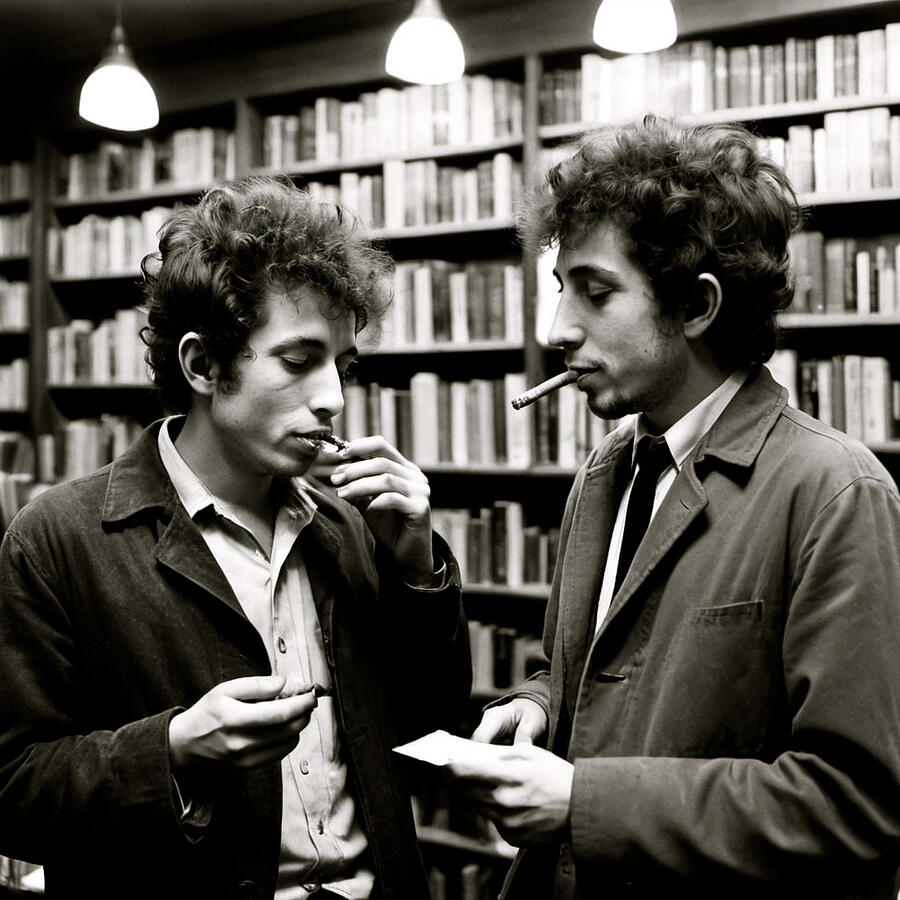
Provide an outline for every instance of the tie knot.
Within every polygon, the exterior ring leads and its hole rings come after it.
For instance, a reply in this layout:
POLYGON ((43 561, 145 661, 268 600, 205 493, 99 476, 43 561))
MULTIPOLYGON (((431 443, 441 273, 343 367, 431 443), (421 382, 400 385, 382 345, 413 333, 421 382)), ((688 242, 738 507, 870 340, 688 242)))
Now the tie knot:
POLYGON ((636 457, 641 470, 648 476, 653 471, 658 476, 674 462, 665 439, 661 437, 653 437, 645 434, 638 443, 636 457))

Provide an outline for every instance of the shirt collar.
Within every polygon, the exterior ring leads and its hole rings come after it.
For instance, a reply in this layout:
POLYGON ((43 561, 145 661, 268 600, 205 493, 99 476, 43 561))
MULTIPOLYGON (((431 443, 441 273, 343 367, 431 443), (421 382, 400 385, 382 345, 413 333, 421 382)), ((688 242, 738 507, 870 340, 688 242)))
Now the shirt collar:
MULTIPOLYGON (((210 492, 185 461, 178 451, 169 432, 170 422, 179 422, 184 416, 170 416, 163 421, 158 434, 158 447, 161 460, 177 494, 188 514, 193 519, 204 510, 211 508, 215 514, 234 520, 236 515, 229 511, 227 504, 210 492)), ((311 521, 317 508, 304 479, 297 477, 279 482, 281 489, 279 493, 280 503, 294 517, 300 517, 304 525, 311 521)))
MULTIPOLYGON (((737 393, 747 378, 748 371, 743 369, 732 373, 713 391, 661 435, 665 440, 678 470, 699 440, 713 425, 737 393)), ((652 434, 647 428, 643 416, 638 416, 632 449, 632 464, 634 464, 638 442, 646 434, 652 434)))

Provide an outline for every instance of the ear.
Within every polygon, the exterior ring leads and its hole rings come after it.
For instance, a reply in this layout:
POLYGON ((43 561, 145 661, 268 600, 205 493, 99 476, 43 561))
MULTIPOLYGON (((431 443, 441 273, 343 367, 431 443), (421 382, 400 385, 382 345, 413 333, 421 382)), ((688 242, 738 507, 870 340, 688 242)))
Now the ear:
POLYGON ((701 337, 714 321, 721 307, 722 299, 722 290, 718 279, 712 274, 705 272, 698 275, 695 295, 685 309, 683 327, 685 336, 689 339, 697 339, 701 337))
POLYGON ((217 383, 220 370, 219 365, 208 356, 200 336, 195 332, 188 332, 181 339, 179 343, 179 358, 182 371, 191 388, 199 394, 207 396, 212 394, 217 383))

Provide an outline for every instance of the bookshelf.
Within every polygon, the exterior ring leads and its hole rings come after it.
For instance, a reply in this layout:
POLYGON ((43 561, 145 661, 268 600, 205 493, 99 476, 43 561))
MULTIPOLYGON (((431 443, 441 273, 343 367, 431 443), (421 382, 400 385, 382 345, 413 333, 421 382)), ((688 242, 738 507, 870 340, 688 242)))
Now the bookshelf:
MULTIPOLYGON (((27 405, 0 413, 0 427, 32 439, 30 470, 48 482, 94 468, 122 450, 139 427, 160 413, 132 338, 139 326, 140 260, 165 214, 231 174, 283 173, 322 197, 350 205, 397 261, 396 301, 379 344, 365 344, 339 429, 347 436, 380 430, 423 467, 431 483, 437 522, 465 568, 465 601, 477 654, 472 716, 526 668, 541 627, 558 526, 569 485, 585 453, 610 427, 589 416, 574 386, 512 415, 507 399, 562 365, 560 355, 535 339, 536 323, 555 296, 534 254, 517 246, 513 213, 523 184, 534 179, 550 154, 597 122, 627 118, 648 109, 697 122, 745 121, 792 174, 809 215, 793 251, 802 282, 795 308, 784 315, 783 368, 797 403, 824 418, 829 394, 833 415, 837 361, 871 359, 881 429, 863 437, 896 476, 900 475, 900 361, 895 350, 900 330, 900 228, 893 225, 900 195, 900 24, 900 3, 849 0, 675 3, 683 39, 672 49, 640 57, 607 56, 586 44, 590 26, 575 0, 557 2, 552 18, 541 3, 523 0, 515 12, 492 6, 463 16, 458 24, 472 64, 464 82, 446 88, 410 88, 384 78, 375 52, 385 27, 366 26, 346 35, 244 48, 190 60, 171 55, 154 80, 166 116, 154 132, 129 138, 55 119, 50 99, 33 144, 0 156, 0 287, 0 364, 28 358, 27 405), (5 326, 4 282, 29 285, 28 318, 5 326), (13 160, 27 160, 32 174, 26 190, 3 191, 13 160), (26 217, 30 244, 3 244, 4 222, 26 217), (863 166, 841 168, 841 160, 864 160, 863 166)), ((472 863, 499 873, 509 858, 485 826, 431 802, 421 832, 425 858, 446 874, 444 895, 461 896, 461 868, 472 863)), ((11 503, 21 503, 28 487, 18 483, 11 503)))

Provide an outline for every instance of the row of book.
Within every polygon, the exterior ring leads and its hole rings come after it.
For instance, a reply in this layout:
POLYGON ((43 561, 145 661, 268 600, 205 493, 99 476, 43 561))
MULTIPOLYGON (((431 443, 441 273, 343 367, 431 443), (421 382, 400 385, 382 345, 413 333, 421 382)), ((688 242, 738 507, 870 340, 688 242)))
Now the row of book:
POLYGON ((526 523, 522 503, 511 500, 495 500, 492 505, 477 509, 457 508, 435 508, 432 512, 434 529, 447 540, 458 562, 463 583, 506 586, 516 588, 526 585, 549 585, 558 552, 559 530, 557 526, 546 528, 526 523))
POLYGON ((48 484, 64 481, 90 474, 122 454, 138 436, 143 426, 131 417, 104 413, 101 417, 70 420, 63 422, 53 431, 40 434, 36 436, 36 477, 40 482, 48 484))
POLYGON ((28 388, 29 366, 28 360, 24 358, 12 359, 9 363, 0 364, 0 411, 9 412, 25 412, 28 407, 28 388))
POLYGON ((19 281, 9 281, 0 275, 0 331, 25 331, 29 326, 29 283, 19 281))
POLYGON ((418 372, 411 377, 409 390, 371 383, 345 385, 345 408, 334 424, 337 431, 350 440, 371 434, 381 434, 409 458, 424 467, 444 463, 456 465, 504 465, 516 470, 536 465, 578 466, 591 448, 619 422, 600 419, 590 413, 581 394, 571 385, 525 409, 514 411, 509 401, 524 392, 527 385, 524 372, 505 373, 502 377, 449 381, 432 372, 418 372))
POLYGON ((522 133, 522 84, 506 78, 493 78, 483 74, 466 75, 452 83, 437 85, 414 85, 401 88, 386 86, 377 90, 363 92, 350 101, 322 95, 297 110, 263 117, 263 166, 280 170, 302 162, 332 162, 369 159, 424 151, 434 147, 482 144, 505 138, 520 138, 522 133))
POLYGON ((515 628, 469 619, 468 624, 473 670, 472 691, 479 694, 495 694, 521 684, 527 677, 547 667, 540 637, 523 633, 515 628))
POLYGON ((789 390, 791 403, 822 421, 865 443, 874 444, 892 440, 898 433, 900 418, 900 381, 893 378, 889 361, 883 357, 846 354, 826 359, 801 359, 795 350, 778 350, 768 365, 775 378, 789 390))
POLYGON ((235 132, 219 127, 201 126, 178 129, 162 137, 146 137, 137 143, 108 140, 101 141, 95 149, 64 155, 57 167, 56 196, 70 200, 81 200, 121 191, 141 192, 164 186, 196 188, 210 185, 235 176, 235 132))
POLYGON ((26 256, 30 251, 31 242, 30 238, 31 218, 30 211, 19 213, 8 214, 0 216, 0 257, 9 256, 26 256))
POLYGON ((49 385, 141 385, 149 383, 148 369, 144 359, 145 346, 139 335, 147 320, 146 311, 138 306, 116 310, 114 318, 101 320, 97 325, 92 320, 77 318, 64 325, 51 326, 47 330, 47 377, 49 385))
POLYGON ((358 173, 342 173, 338 184, 312 180, 307 186, 310 194, 324 200, 343 205, 356 212, 362 222, 369 226, 393 230, 442 223, 470 224, 487 219, 511 219, 521 191, 521 164, 504 151, 468 167, 440 164, 434 160, 385 160, 382 175, 362 175, 358 173))
POLYGON ((838 237, 826 238, 822 232, 811 230, 794 233, 790 240, 791 263, 795 281, 795 293, 790 312, 832 313, 851 312, 862 314, 878 313, 888 315, 900 313, 900 285, 896 276, 900 263, 900 234, 881 235, 869 238, 838 237))
POLYGON ((447 341, 463 345, 473 341, 498 340, 522 342, 524 337, 522 267, 518 262, 482 261, 459 264, 442 260, 410 260, 397 263, 394 278, 394 299, 384 319, 381 346, 385 348, 412 345, 424 347, 434 343, 447 341))
POLYGON ((844 97, 876 98, 900 92, 900 23, 890 23, 884 27, 848 34, 826 34, 816 38, 792 37, 769 44, 754 43, 727 47, 705 40, 684 41, 659 52, 607 58, 593 52, 581 55, 580 66, 547 69, 539 88, 540 120, 542 124, 602 122, 629 117, 651 110, 667 114, 698 114, 718 109, 750 107, 815 100, 826 101, 844 97))
POLYGON ((824 113, 822 128, 799 124, 788 126, 786 139, 779 136, 761 137, 757 140, 760 150, 782 166, 799 193, 864 193, 875 189, 900 188, 900 115, 891 115, 887 106, 862 109, 824 113))
POLYGON ((22 160, 12 160, 10 161, 0 162, 0 202, 29 198, 31 189, 31 177, 32 167, 30 162, 22 160))
POLYGON ((142 257, 158 248, 158 231, 173 213, 173 207, 155 206, 142 212, 140 216, 122 215, 107 217, 91 213, 74 224, 48 229, 47 238, 48 267, 53 276, 84 278, 112 275, 131 275, 139 272, 142 257))
POLYGON ((478 862, 471 861, 451 866, 446 862, 439 865, 432 865, 428 871, 428 879, 431 900, 496 900, 503 879, 502 875, 503 867, 499 873, 497 867, 478 862))

